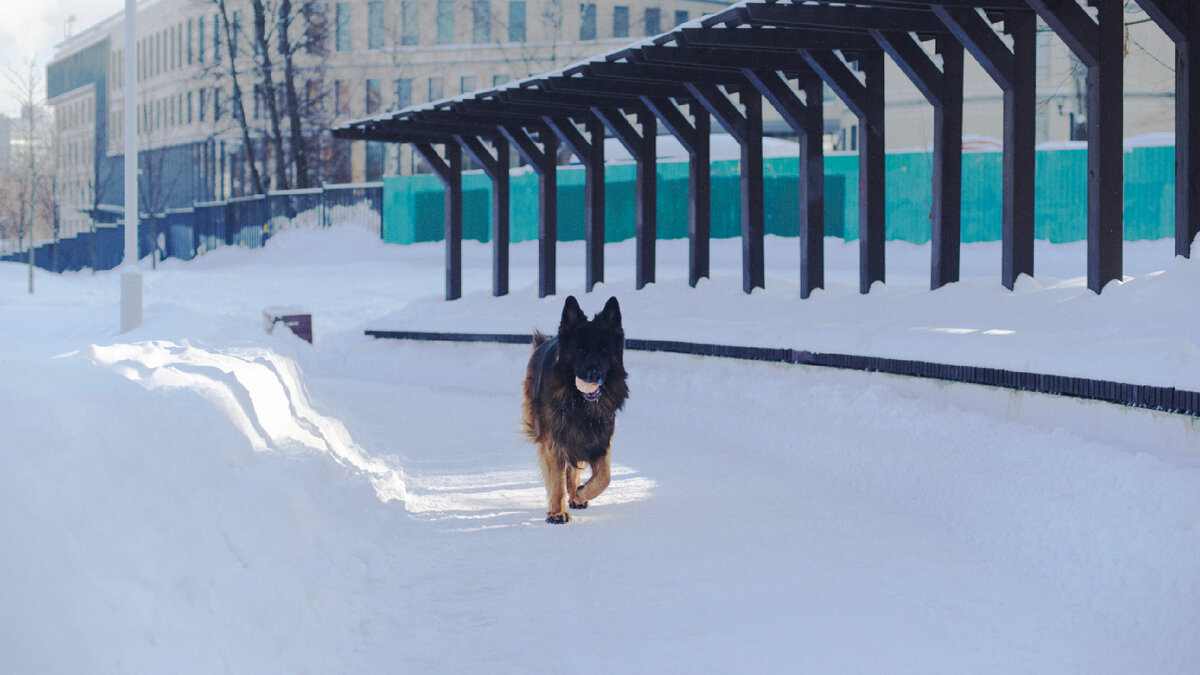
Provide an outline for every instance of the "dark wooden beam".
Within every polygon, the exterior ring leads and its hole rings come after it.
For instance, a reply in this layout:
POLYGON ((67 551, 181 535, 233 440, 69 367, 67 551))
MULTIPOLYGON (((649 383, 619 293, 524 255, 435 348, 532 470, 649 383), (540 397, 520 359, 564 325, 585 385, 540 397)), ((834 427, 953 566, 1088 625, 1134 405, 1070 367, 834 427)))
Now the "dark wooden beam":
POLYGON ((444 185, 444 232, 445 254, 445 296, 448 301, 461 298, 462 195, 462 149, 457 143, 446 143, 444 147, 445 159, 442 159, 430 143, 414 143, 414 147, 433 172, 440 178, 444 185))
POLYGON ((1096 21, 1074 0, 1026 0, 1087 66, 1088 207, 1088 288, 1098 294, 1108 282, 1122 278, 1123 260, 1123 61, 1124 29, 1122 0, 1091 0, 1099 13, 1096 21))
POLYGON ((496 150, 494 155, 483 144, 477 136, 455 136, 458 142, 484 170, 492 182, 491 235, 493 246, 493 295, 497 297, 507 295, 509 288, 510 208, 510 157, 508 141, 501 137, 491 140, 496 150))
POLYGON ((1148 13, 1176 44, 1175 149, 1175 197, 1176 213, 1175 248, 1177 256, 1190 257, 1192 246, 1200 229, 1200 9, 1195 2, 1180 3, 1173 0, 1141 0, 1138 5, 1148 13))
POLYGON ((1003 129, 1002 218, 1002 285, 1011 290, 1021 274, 1034 275, 1035 199, 1035 131, 1036 97, 1035 87, 1036 47, 1036 15, 1030 10, 1007 10, 1003 15, 1006 32, 1012 36, 1013 46, 1011 50, 983 17, 972 8, 953 8, 936 6, 932 9, 1003 91, 1004 125, 1003 129))
POLYGON ((736 69, 721 69, 703 66, 661 65, 620 62, 588 63, 588 72, 591 77, 650 83, 676 84, 682 82, 699 82, 722 84, 737 80, 736 69))
POLYGON ((585 228, 586 290, 590 293, 596 284, 604 282, 605 204, 605 180, 604 125, 594 116, 589 114, 585 121, 588 137, 569 119, 546 117, 546 123, 578 158, 585 168, 585 228))
POLYGON ((643 103, 679 141, 689 154, 689 192, 688 215, 689 249, 689 284, 694 288, 701 278, 709 278, 710 270, 711 194, 710 123, 709 112, 695 100, 688 105, 691 119, 669 98, 643 97, 643 103))
POLYGON ((748 4, 737 10, 747 23, 779 26, 812 27, 832 31, 859 32, 871 29, 912 31, 926 33, 941 33, 947 31, 943 25, 927 12, 907 9, 883 9, 876 7, 782 4, 755 4, 748 4))
POLYGON ((713 28, 683 28, 676 31, 678 44, 682 47, 711 47, 734 48, 744 50, 775 52, 792 51, 803 48, 812 49, 848 49, 871 48, 874 42, 864 33, 825 32, 804 28, 772 28, 717 29, 713 28))
POLYGON ((858 55, 858 69, 865 74, 865 82, 861 82, 843 61, 830 51, 803 51, 804 55, 812 67, 859 118, 859 215, 860 293, 868 293, 874 281, 885 281, 886 159, 885 155, 884 80, 884 52, 880 49, 860 51, 858 55))
POLYGON ((804 102, 778 72, 745 70, 743 74, 747 79, 780 114, 798 136, 800 143, 799 170, 799 199, 800 293, 802 299, 808 298, 814 289, 823 287, 824 200, 824 153, 823 149, 824 115, 823 87, 820 77, 810 72, 800 76, 800 88, 806 93, 804 102))
POLYGON ((657 226, 657 159, 656 152, 657 126, 655 114, 644 108, 635 113, 639 129, 635 129, 622 113, 613 109, 596 107, 593 112, 630 153, 636 162, 635 177, 635 235, 636 257, 636 288, 640 289, 655 281, 657 226))
POLYGON ((743 291, 750 294, 755 288, 765 288, 765 257, 764 244, 765 218, 762 131, 762 98, 758 91, 748 86, 741 89, 739 95, 742 111, 737 107, 725 92, 712 85, 686 83, 688 88, 697 100, 740 145, 741 158, 739 170, 739 179, 741 198, 741 232, 743 256, 743 291))
POLYGON ((931 290, 959 280, 960 266, 962 174, 963 78, 963 47, 950 35, 937 39, 937 48, 943 58, 941 69, 908 32, 873 31, 872 35, 934 108, 934 142, 931 191, 931 290))
POLYGON ((633 57, 640 62, 651 64, 704 64, 718 66, 727 69, 738 69, 749 68, 759 70, 775 70, 787 72, 810 72, 807 64, 795 48, 780 50, 751 49, 738 47, 688 47, 644 46, 633 57))
POLYGON ((539 139, 534 141, 525 127, 500 127, 500 131, 513 145, 534 170, 538 177, 539 198, 538 204, 539 254, 539 298, 556 294, 557 201, 557 159, 558 139, 544 124, 534 127, 539 139))
POLYGON ((824 89, 822 79, 813 73, 800 77, 800 83, 805 93, 806 103, 805 130, 801 138, 801 161, 806 165, 802 172, 805 177, 805 182, 800 194, 802 204, 806 204, 800 225, 800 252, 801 298, 808 298, 813 290, 824 287, 824 241, 825 235, 824 204, 824 152, 823 145, 824 123, 824 89))

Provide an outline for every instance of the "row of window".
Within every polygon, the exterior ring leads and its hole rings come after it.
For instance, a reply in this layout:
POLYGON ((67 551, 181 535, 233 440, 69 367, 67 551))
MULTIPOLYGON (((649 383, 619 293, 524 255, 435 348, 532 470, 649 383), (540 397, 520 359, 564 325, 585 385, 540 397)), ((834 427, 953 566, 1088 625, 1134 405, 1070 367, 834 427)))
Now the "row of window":
MULTIPOLYGON (((383 88, 384 80, 369 78, 365 80, 365 96, 364 105, 361 111, 367 115, 404 108, 414 104, 414 78, 398 78, 391 81, 390 98, 385 101, 383 88)), ((359 114, 360 110, 356 110, 353 104, 354 98, 351 93, 351 83, 346 80, 335 80, 334 85, 334 113, 337 118, 359 114)), ((422 91, 427 101, 435 101, 446 97, 444 78, 440 75, 433 75, 424 81, 422 91)), ((467 93, 477 90, 481 85, 475 75, 464 75, 458 78, 458 92, 467 93)), ((499 86, 509 81, 509 75, 497 74, 491 77, 491 87, 499 86)))
MULTIPOLYGON (((380 49, 385 48, 389 21, 385 11, 385 3, 379 0, 367 2, 367 49, 380 49)), ((400 7, 399 22, 399 44, 403 46, 415 46, 420 44, 420 4, 418 0, 402 0, 400 7)), ((492 4, 490 0, 471 0, 472 42, 476 44, 490 43, 501 36, 493 37, 492 4)), ((336 51, 347 52, 357 48, 351 26, 352 6, 351 2, 337 2, 335 8, 334 42, 336 51)), ((436 7, 436 30, 434 44, 446 45, 455 43, 456 0, 438 0, 436 7)), ((526 42, 526 2, 522 0, 510 0, 506 22, 507 42, 526 42)), ((581 3, 579 7, 580 19, 579 40, 598 40, 597 7, 596 3, 581 3)), ((630 6, 619 5, 614 7, 611 36, 615 38, 629 37, 631 29, 630 6)), ((642 20, 643 36, 653 36, 662 32, 662 9, 655 7, 644 9, 642 20)), ((677 9, 674 13, 674 26, 689 21, 689 11, 677 9)))
POLYGON ((55 121, 56 129, 60 131, 90 126, 94 120, 94 98, 88 97, 71 102, 55 106, 55 121))
MULTIPOLYGON (((198 62, 219 61, 222 53, 221 16, 216 14, 183 21, 138 40, 136 72, 139 81, 175 71, 198 62)), ((367 49, 385 48, 389 20, 383 0, 367 2, 367 49)), ((420 45, 420 0, 403 0, 400 5, 399 24, 399 43, 404 46, 420 45)), ((352 6, 351 2, 337 2, 334 8, 334 43, 336 51, 345 52, 356 49, 351 26, 352 6)), ((472 39, 477 45, 493 41, 493 20, 490 0, 471 0, 472 39)), ((455 0, 438 0, 436 7, 436 27, 435 44, 453 44, 455 39, 455 0)), ((506 29, 508 42, 526 42, 526 0, 510 0, 506 29)), ((324 34, 325 19, 320 9, 312 9, 306 14, 310 52, 324 53, 324 34)), ((598 40, 597 9, 596 3, 580 3, 579 40, 598 40)), ((630 6, 614 6, 611 35, 616 38, 629 37, 631 30, 630 6)), ((662 32, 662 9, 654 7, 644 8, 642 19, 642 33, 648 37, 662 32)), ((228 48, 236 58, 245 39, 241 11, 232 10, 229 30, 234 38, 228 48)), ((109 66, 109 77, 115 88, 124 85, 124 49, 113 49, 109 66)), ((674 14, 674 26, 689 20, 688 10, 676 10, 674 14)), ((257 54, 259 46, 255 40, 249 40, 257 54)))

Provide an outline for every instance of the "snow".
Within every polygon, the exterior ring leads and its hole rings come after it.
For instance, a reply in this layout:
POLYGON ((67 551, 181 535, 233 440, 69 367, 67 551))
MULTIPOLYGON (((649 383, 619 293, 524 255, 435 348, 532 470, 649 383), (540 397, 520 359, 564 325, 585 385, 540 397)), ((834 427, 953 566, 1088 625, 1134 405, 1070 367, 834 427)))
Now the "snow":
POLYGON ((590 313, 618 295, 629 336, 800 348, 1005 367, 1197 389, 1200 323, 1193 306, 1200 265, 1173 257, 1172 241, 1127 243, 1124 280, 1097 297, 1085 289, 1085 244, 1037 245, 1038 278, 1021 278, 1014 293, 999 287, 999 244, 965 245, 961 283, 928 291, 929 246, 888 244, 888 283, 857 293, 857 243, 826 240, 827 287, 800 301, 795 240, 768 239, 768 289, 741 293, 740 241, 713 241, 713 277, 692 290, 686 283, 687 242, 658 242, 658 283, 635 293, 631 242, 607 246, 607 283, 584 295, 582 244, 559 244, 558 297, 536 298, 536 242, 513 245, 512 295, 490 297, 490 247, 464 242, 464 299, 444 302, 441 244, 389 246, 359 227, 283 232, 261 250, 230 248, 144 270, 145 324, 119 335, 119 273, 38 274, 36 296, 25 294, 25 267, 0 264, 0 535, 5 582, 0 590, 0 672, 544 672, 582 668, 599 672, 1193 672, 1200 661, 1200 432, 1193 418, 1049 396, 826 369, 629 352, 632 397, 618 419, 612 487, 565 526, 549 526, 533 453, 518 427, 526 347, 395 342, 366 338, 364 328, 495 332, 553 330, 568 292, 590 313), (313 313, 315 344, 262 327, 262 311, 271 306, 303 306, 313 313))

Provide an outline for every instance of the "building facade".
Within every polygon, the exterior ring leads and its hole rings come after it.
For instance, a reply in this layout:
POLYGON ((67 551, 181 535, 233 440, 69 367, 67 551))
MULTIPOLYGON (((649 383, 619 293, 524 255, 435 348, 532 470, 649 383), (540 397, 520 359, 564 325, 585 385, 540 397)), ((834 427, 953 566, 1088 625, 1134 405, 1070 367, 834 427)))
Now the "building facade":
MULTIPOLYGON (((147 214, 272 190, 377 180, 384 175, 421 170, 408 148, 333 140, 327 129, 343 121, 446 97, 561 67, 726 6, 718 0, 628 0, 610 4, 556 0, 351 0, 339 2, 294 1, 284 23, 279 4, 244 0, 144 0, 138 4, 136 57, 140 211, 147 214), (254 6, 268 5, 259 24, 254 6)), ((47 69, 48 104, 54 112, 55 159, 63 237, 89 229, 96 220, 114 219, 123 201, 124 95, 124 15, 118 14, 64 41, 47 69)))
MULTIPOLYGON (((282 4, 250 0, 144 0, 139 3, 136 69, 139 90, 137 110, 141 212, 152 213, 272 190, 374 180, 424 170, 407 145, 332 140, 327 129, 345 121, 452 96, 558 68, 613 49, 724 7, 720 0, 617 0, 614 4, 560 0, 294 0, 285 25, 277 11, 282 4), (269 5, 259 29, 254 6, 269 5)), ((95 221, 113 221, 123 201, 124 57, 123 14, 115 15, 63 42, 47 71, 48 102, 54 113, 54 154, 62 237, 88 230, 95 221)), ((1174 131, 1174 45, 1132 2, 1127 8, 1125 136, 1174 131)), ((1037 57, 1039 142, 1080 139, 1085 112, 1085 70, 1058 38, 1041 25, 1037 57)), ((887 143, 889 150, 930 147, 932 140, 933 110, 890 59, 886 71, 887 143)), ((965 135, 995 139, 1002 137, 1001 91, 969 56, 965 61, 965 135)), ((857 150, 857 119, 827 89, 825 146, 832 151, 857 150)), ((768 106, 766 126, 773 134, 789 133, 768 106)))

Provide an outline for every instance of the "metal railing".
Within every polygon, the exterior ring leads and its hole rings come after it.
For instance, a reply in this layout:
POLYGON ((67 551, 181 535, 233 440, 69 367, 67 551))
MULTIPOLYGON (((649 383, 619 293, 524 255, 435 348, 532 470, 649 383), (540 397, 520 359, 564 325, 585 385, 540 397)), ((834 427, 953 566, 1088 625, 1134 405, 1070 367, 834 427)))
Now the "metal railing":
MULTIPOLYGON (((189 207, 170 209, 156 215, 152 226, 148 214, 139 214, 139 257, 145 257, 154 252, 162 259, 171 258, 189 260, 208 251, 224 246, 262 247, 275 233, 291 229, 322 228, 346 224, 357 224, 380 236, 383 222, 383 183, 327 184, 320 188, 289 190, 216 202, 197 202, 189 207)), ((96 270, 112 269, 120 264, 123 254, 124 224, 97 225, 94 232, 86 232, 54 242, 44 242, 34 247, 34 265, 50 271, 61 272, 92 268, 96 270)), ((25 262, 29 252, 26 246, 0 255, 0 261, 25 262)))

